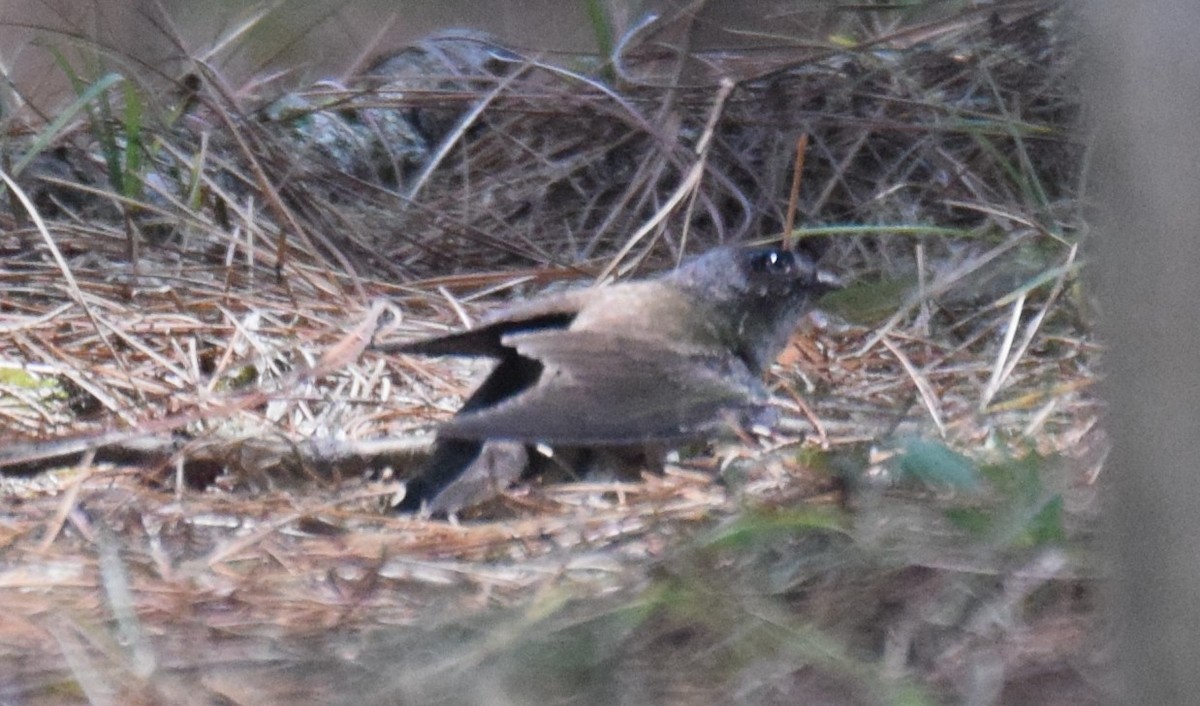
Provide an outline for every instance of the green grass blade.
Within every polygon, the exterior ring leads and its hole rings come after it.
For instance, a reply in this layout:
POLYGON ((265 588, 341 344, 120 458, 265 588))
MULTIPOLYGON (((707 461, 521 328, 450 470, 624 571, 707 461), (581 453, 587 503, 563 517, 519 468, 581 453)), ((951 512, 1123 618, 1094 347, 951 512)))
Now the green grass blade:
POLYGON ((57 116, 33 142, 27 152, 16 161, 12 169, 12 173, 15 177, 39 154, 46 149, 63 130, 69 124, 91 103, 106 90, 124 80, 119 74, 108 73, 82 91, 74 101, 57 116))

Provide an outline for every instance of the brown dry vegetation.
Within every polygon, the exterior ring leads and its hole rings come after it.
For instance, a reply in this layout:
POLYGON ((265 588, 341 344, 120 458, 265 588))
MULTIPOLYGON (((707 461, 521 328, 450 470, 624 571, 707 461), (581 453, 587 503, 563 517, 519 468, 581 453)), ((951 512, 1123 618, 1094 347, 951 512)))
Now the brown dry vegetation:
POLYGON ((1099 703, 1106 652, 1095 605, 1094 487, 1105 448, 1092 389, 1097 355, 1078 278, 1083 183, 1071 18, 1054 3, 1009 3, 958 13, 837 12, 802 44, 776 41, 798 30, 782 21, 770 40, 724 53, 678 50, 700 15, 667 16, 626 36, 619 62, 543 60, 470 36, 438 37, 327 82, 288 90, 264 81, 233 88, 196 56, 181 76, 75 71, 82 99, 51 121, 7 119, 1 144, 8 208, 0 213, 0 453, 6 509, 0 516, 0 696, 8 703, 1099 703), (858 284, 828 300, 771 372, 784 422, 755 446, 713 446, 637 483, 525 484, 454 523, 388 513, 436 423, 450 413, 478 370, 446 361, 385 358, 367 348, 372 336, 411 337, 453 326, 500 300, 574 280, 651 271, 720 242, 780 237, 786 217, 796 139, 809 135, 795 236, 858 284))

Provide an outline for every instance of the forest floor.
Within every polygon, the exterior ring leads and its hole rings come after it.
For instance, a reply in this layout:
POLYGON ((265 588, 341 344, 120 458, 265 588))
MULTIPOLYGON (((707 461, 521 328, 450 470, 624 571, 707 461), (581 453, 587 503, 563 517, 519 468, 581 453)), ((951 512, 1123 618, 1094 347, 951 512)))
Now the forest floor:
POLYGON ((268 82, 231 88, 198 58, 179 73, 71 68, 79 98, 52 120, 8 117, 0 141, 7 207, 0 215, 0 589, 0 698, 7 703, 392 703, 1101 704, 1110 686, 1097 542, 1098 488, 1107 446, 1095 391, 1100 357, 1082 276, 1085 137, 1080 132, 1070 15, 1054 3, 1005 2, 950 15, 914 18, 891 11, 848 13, 807 41, 708 54, 678 50, 695 17, 663 17, 625 37, 619 61, 540 59, 468 34, 439 36, 318 85, 283 88, 268 82), (393 512, 439 421, 449 417, 485 366, 379 354, 372 339, 410 339, 460 326, 512 299, 551 289, 654 272, 721 242, 779 240, 784 232, 851 283, 810 315, 767 376, 782 421, 757 436, 681 450, 662 473, 625 481, 523 482, 449 520, 393 512), (805 160, 798 188, 792 185, 798 143, 805 160))

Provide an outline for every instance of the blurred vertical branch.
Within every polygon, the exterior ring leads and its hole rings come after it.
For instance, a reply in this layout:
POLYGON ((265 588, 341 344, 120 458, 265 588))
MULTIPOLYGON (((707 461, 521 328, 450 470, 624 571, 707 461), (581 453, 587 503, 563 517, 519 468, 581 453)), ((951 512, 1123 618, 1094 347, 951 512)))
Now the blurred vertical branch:
POLYGON ((1099 129, 1095 163, 1102 213, 1097 276, 1107 342, 1113 449, 1107 471, 1109 529, 1116 560, 1114 589, 1120 669, 1125 691, 1123 703, 1170 704, 1194 703, 1200 688, 1200 477, 1200 249, 1200 53, 1196 52, 1195 28, 1200 26, 1200 5, 1191 0, 1157 0, 1134 3, 1112 0, 1085 5, 1090 56, 1088 82, 1090 109, 1099 129))

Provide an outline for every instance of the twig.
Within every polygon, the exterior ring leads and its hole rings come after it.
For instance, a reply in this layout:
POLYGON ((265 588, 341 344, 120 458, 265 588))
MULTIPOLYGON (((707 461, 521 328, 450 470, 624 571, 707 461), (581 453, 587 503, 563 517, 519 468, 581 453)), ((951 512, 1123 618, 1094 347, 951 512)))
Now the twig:
POLYGON ((787 213, 783 233, 783 245, 789 249, 793 248, 795 244, 795 239, 793 235, 793 231, 802 179, 802 175, 809 138, 808 133, 802 133, 797 140, 796 149, 796 155, 787 213))
POLYGON ((942 420, 942 415, 938 398, 927 378, 919 372, 904 353, 885 336, 881 342, 897 359, 913 381, 924 405, 941 436, 945 436, 945 426, 942 420))

